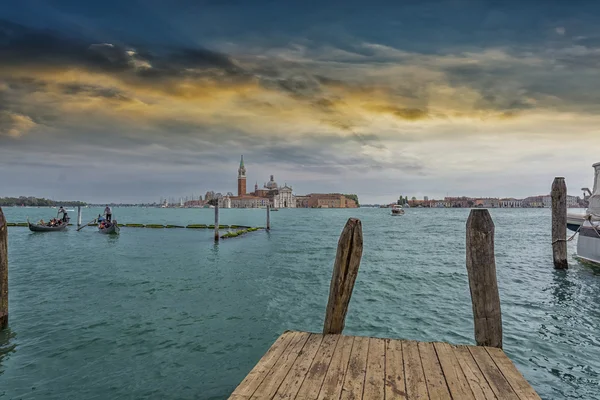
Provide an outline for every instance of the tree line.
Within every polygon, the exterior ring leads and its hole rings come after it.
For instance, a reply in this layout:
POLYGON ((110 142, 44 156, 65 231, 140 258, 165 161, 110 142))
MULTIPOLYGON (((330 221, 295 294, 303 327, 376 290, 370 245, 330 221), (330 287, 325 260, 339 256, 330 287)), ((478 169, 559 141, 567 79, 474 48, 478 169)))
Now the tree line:
POLYGON ((0 206, 8 207, 15 206, 43 207, 54 206, 85 206, 87 203, 79 201, 56 201, 48 199, 43 198, 29 197, 22 196, 20 197, 0 197, 0 206))

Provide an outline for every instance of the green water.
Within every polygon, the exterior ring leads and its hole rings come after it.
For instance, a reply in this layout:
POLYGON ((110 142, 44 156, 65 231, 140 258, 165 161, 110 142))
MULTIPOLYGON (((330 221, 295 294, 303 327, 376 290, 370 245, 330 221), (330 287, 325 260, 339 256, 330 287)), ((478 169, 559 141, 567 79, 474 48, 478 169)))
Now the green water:
MULTIPOLYGON (((346 323, 347 334, 473 344, 472 313, 464 259, 466 209, 410 209, 403 217, 391 217, 386 209, 330 210, 281 210, 271 214, 273 230, 255 232, 214 245, 211 230, 122 228, 120 237, 101 236, 91 227, 75 232, 30 233, 26 228, 9 228, 10 292, 10 329, 0 333, 0 399, 225 399, 277 337, 286 329, 321 331, 337 240, 348 217, 359 217, 363 222, 364 254, 346 323)), ((549 209, 491 210, 496 226, 497 273, 502 304, 505 351, 544 399, 591 399, 600 398, 600 271, 572 261, 569 271, 555 271, 552 265, 549 209)), ((121 223, 213 223, 215 214, 209 209, 154 209, 128 208, 114 210, 114 215, 121 223)), ((221 210, 221 224, 265 225, 265 210, 221 210)), ((57 210, 5 208, 8 221, 47 218, 57 210)), ((101 210, 84 209, 84 222, 94 218, 101 210)), ((570 256, 574 254, 576 241, 569 243, 570 256)))

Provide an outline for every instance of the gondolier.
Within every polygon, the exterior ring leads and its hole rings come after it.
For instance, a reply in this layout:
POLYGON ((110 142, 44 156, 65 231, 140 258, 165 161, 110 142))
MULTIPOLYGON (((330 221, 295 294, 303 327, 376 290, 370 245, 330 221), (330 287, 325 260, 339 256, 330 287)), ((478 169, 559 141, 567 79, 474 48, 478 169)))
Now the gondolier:
POLYGON ((105 210, 104 211, 105 216, 107 221, 111 221, 112 217, 112 211, 110 207, 111 206, 106 206, 105 210))
POLYGON ((63 214, 62 221, 66 223, 68 223, 69 218, 67 213, 63 206, 60 206, 59 211, 58 209, 57 218, 61 213, 63 214))

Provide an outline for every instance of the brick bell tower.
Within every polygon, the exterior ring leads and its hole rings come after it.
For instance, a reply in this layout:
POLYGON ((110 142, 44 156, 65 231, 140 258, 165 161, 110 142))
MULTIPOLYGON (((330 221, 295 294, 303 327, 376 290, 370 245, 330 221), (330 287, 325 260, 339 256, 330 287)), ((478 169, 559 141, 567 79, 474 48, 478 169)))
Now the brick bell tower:
POLYGON ((242 196, 246 194, 246 170, 244 165, 243 154, 241 157, 240 165, 238 171, 238 196, 242 196))

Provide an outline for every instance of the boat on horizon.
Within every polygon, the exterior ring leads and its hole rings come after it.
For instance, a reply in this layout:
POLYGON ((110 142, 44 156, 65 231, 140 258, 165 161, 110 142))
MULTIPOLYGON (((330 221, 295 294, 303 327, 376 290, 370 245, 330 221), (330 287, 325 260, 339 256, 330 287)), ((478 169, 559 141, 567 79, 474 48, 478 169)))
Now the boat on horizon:
POLYGON ((404 215, 405 212, 403 208, 397 205, 393 205, 395 206, 392 206, 391 214, 395 216, 400 215, 404 215))

